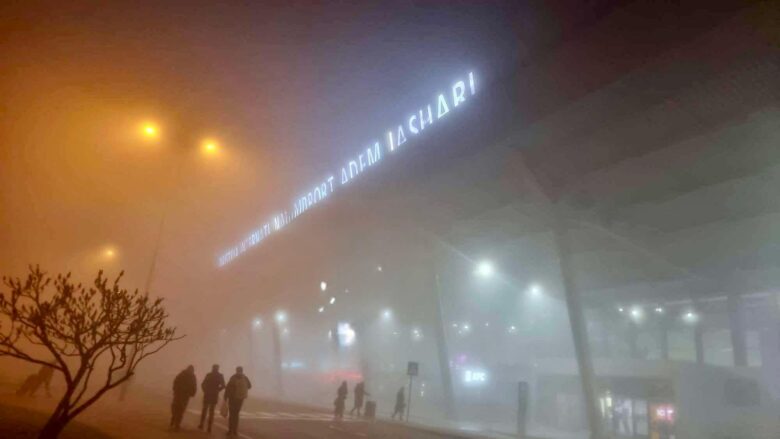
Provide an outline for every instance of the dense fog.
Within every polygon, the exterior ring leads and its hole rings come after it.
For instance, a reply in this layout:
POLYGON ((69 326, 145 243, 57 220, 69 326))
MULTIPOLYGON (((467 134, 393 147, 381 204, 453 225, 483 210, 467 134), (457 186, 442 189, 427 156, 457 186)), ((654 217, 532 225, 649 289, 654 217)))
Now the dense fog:
MULTIPOLYGON (((101 269, 112 279, 123 272, 122 285, 161 297, 182 338, 141 364, 130 386, 167 393, 174 376, 191 363, 199 379, 216 363, 228 374, 241 365, 254 383, 251 395, 331 408, 338 384, 363 381, 381 416, 390 416, 399 389, 410 390, 411 420, 425 424, 513 435, 521 428, 541 437, 585 437, 594 429, 621 437, 684 438, 777 436, 780 383, 780 333, 778 209, 780 94, 776 10, 763 3, 705 8, 676 5, 663 12, 646 2, 601 2, 587 7, 560 0, 544 5, 390 2, 367 4, 154 4, 0 5, 0 273, 24 278, 31 263, 89 284, 101 269), (220 256, 332 175, 343 188, 264 238, 223 261, 220 256), (390 148, 364 168, 362 154, 389 137, 390 148), (438 114, 424 130, 418 125, 429 103, 438 114), (407 127, 408 144, 402 144, 396 128, 407 127), (670 23, 667 32, 653 32, 661 22, 670 23), (450 104, 445 119, 439 97, 450 104), (410 379, 410 362, 420 366, 410 379)), ((17 383, 35 367, 0 356, 0 383, 17 383)))

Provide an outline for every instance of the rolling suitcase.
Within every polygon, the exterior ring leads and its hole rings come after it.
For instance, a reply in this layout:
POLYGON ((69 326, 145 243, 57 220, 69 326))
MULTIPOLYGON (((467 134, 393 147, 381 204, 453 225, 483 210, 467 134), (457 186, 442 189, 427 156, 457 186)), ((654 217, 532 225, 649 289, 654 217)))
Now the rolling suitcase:
POLYGON ((367 401, 365 405, 364 416, 367 419, 374 419, 376 415, 376 402, 374 401, 367 401))

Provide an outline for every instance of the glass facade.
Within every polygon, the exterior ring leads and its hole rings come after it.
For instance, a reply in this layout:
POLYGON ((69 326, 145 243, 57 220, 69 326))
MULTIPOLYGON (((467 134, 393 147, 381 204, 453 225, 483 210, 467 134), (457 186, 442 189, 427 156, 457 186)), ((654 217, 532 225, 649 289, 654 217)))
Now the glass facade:
POLYGON ((436 161, 412 154, 384 166, 400 168, 319 207, 308 221, 284 231, 310 237, 294 251, 257 250, 256 261, 278 258, 276 263, 235 262, 245 268, 225 269, 228 284, 254 297, 271 288, 279 292, 276 300, 257 299, 227 331, 240 331, 252 348, 234 353, 235 361, 251 363, 263 394, 328 407, 342 379, 351 387, 362 379, 381 416, 392 413, 398 389, 406 388, 413 422, 510 435, 522 430, 539 437, 627 437, 650 438, 777 438, 780 389, 780 264, 780 200, 776 189, 780 184, 780 53, 759 5, 742 10, 693 34, 677 32, 642 57, 620 52, 642 44, 640 36, 621 44, 606 37, 632 18, 624 15, 602 24, 578 44, 566 44, 538 66, 492 83, 469 113, 441 128, 429 154, 449 151, 436 161), (564 62, 575 50, 595 58, 587 72, 569 72, 564 62), (419 375, 407 376, 408 362, 419 362, 419 375), (275 322, 276 309, 286 309, 290 318, 275 322), (255 313, 263 316, 263 325, 247 327, 255 313))

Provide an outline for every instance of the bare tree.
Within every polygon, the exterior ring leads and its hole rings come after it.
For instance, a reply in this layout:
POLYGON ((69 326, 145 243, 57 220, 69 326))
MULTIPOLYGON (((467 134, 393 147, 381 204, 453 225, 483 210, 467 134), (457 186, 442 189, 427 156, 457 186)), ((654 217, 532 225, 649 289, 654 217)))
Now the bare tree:
POLYGON ((177 339, 176 328, 166 325, 168 315, 162 305, 162 299, 152 299, 146 294, 120 288, 119 283, 122 273, 110 284, 101 270, 90 288, 72 282, 70 275, 59 275, 53 279, 37 267, 30 267, 26 280, 3 277, 3 283, 10 291, 0 292, 0 356, 14 357, 28 362, 51 367, 63 374, 67 389, 39 435, 39 438, 56 438, 66 425, 108 391, 129 379, 140 362, 177 339))

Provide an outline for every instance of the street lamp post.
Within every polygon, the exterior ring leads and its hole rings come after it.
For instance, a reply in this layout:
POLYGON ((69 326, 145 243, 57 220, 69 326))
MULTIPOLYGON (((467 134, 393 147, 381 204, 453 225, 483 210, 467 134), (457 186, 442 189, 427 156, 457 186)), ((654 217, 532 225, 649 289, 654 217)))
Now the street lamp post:
MULTIPOLYGON (((172 203, 168 202, 163 206, 157 231, 154 242, 151 260, 144 287, 145 293, 149 292, 156 273, 157 263, 159 253, 166 221, 172 203)), ((174 165, 174 171, 171 178, 168 196, 172 198, 176 187, 178 187, 181 176, 181 172, 186 156, 182 151, 179 158, 174 165)), ((155 123, 147 122, 141 125, 141 135, 148 140, 155 141, 160 137, 160 130, 155 123)), ((216 142, 212 140, 208 140, 203 143, 204 154, 212 155, 218 153, 218 146, 216 142)), ((123 385, 120 392, 120 400, 124 400, 131 380, 127 380, 123 385)), ((136 354, 134 349, 131 349, 131 355, 133 358, 136 354)))
MULTIPOLYGON (((153 244, 153 250, 150 265, 145 284, 145 291, 150 291, 156 272, 158 258, 166 222, 167 218, 170 213, 172 202, 166 202, 163 207, 156 235, 153 244)), ((182 169, 187 156, 185 148, 180 148, 180 152, 177 155, 168 188, 167 194, 168 200, 172 199, 176 190, 180 184, 182 169)), ((219 145, 214 139, 206 139, 201 144, 201 150, 204 155, 211 156, 219 153, 219 145)), ((142 127, 142 135, 148 139, 155 140, 160 136, 160 130, 154 123, 145 123, 142 127)), ((178 137, 175 141, 183 140, 178 137)), ((182 145, 187 142, 181 141, 182 145)))
MULTIPOLYGON (((165 203, 161 213, 161 215, 157 231, 153 245, 153 249, 151 261, 145 284, 145 291, 149 292, 155 275, 160 247, 167 217, 169 213, 172 203, 165 203)), ((182 159, 177 161, 172 179, 169 197, 172 197, 172 194, 177 186, 180 178, 181 170, 184 160, 182 159)))

